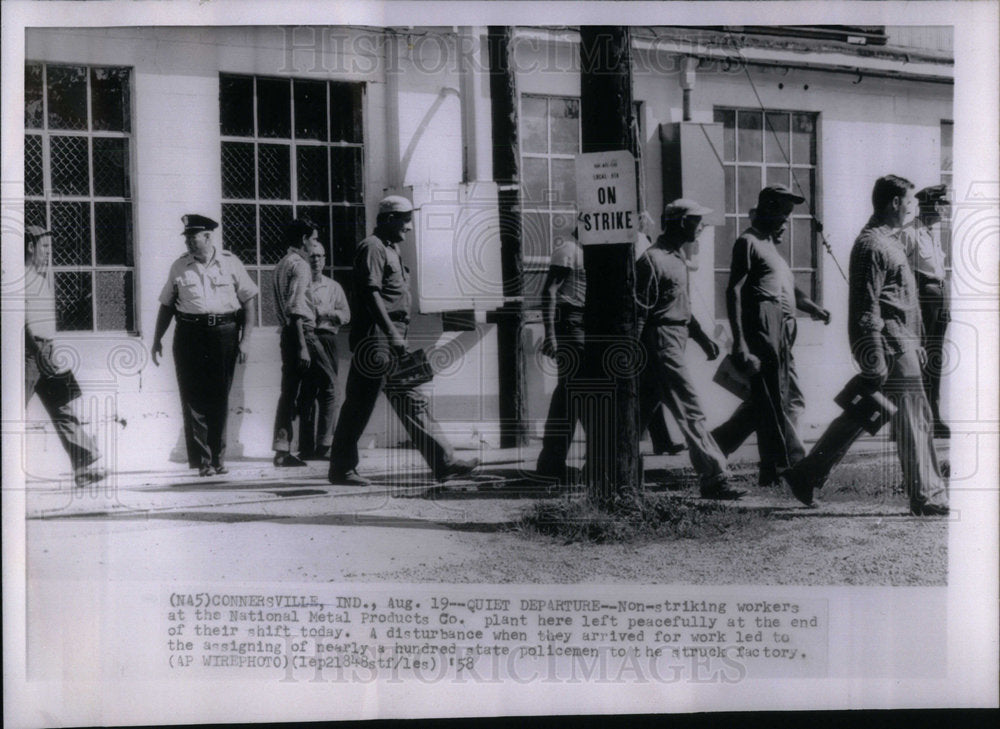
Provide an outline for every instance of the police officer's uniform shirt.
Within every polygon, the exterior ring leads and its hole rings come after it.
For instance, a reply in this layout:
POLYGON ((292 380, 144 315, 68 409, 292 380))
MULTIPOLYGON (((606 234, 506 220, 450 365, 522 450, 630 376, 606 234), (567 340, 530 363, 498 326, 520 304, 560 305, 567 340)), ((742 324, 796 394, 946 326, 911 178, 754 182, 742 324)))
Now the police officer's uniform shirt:
POLYGON ((279 324, 283 327, 289 325, 292 316, 300 317, 305 327, 315 327, 315 312, 308 300, 308 291, 312 275, 310 265, 298 249, 290 248, 275 268, 273 282, 276 314, 279 324))
POLYGON ((211 259, 202 265, 191 253, 185 253, 172 264, 167 281, 158 299, 162 305, 174 308, 178 313, 195 315, 204 314, 224 314, 233 313, 240 309, 242 303, 257 295, 258 289, 237 257, 230 252, 216 249, 211 259))
POLYGON ((583 249, 581 244, 573 238, 557 240, 550 261, 550 266, 569 269, 569 273, 559 286, 556 295, 556 301, 558 305, 567 305, 579 308, 584 308, 586 300, 586 277, 583 259, 583 249))
POLYGON ((52 268, 48 268, 45 273, 40 273, 32 266, 26 264, 25 273, 25 320, 32 336, 38 338, 51 340, 55 337, 56 329, 56 309, 52 268))
POLYGON ((687 324, 691 317, 688 277, 688 267, 682 255, 677 250, 669 250, 665 247, 665 241, 662 235, 655 245, 646 250, 636 264, 636 289, 639 305, 642 309, 640 317, 651 325, 668 324, 687 324))
MULTIPOLYGON (((394 245, 385 243, 375 234, 360 241, 355 255, 353 274, 356 291, 371 290, 377 291, 383 301, 388 314, 409 314, 411 306, 411 297, 409 285, 409 272, 403 262, 398 248, 394 245)), ((364 306, 357 313, 359 318, 367 314, 364 306)))
POLYGON ((793 317, 795 313, 794 275, 772 240, 751 226, 734 243, 731 271, 748 274, 742 289, 746 302, 756 302, 767 301, 780 303, 784 317, 793 317))
POLYGON ((945 256, 938 236, 935 231, 915 221, 913 225, 903 230, 901 237, 908 256, 916 273, 941 281, 945 279, 946 273, 944 263, 945 256))
POLYGON ((345 293, 339 283, 322 274, 318 281, 312 280, 308 289, 308 300, 314 311, 317 331, 327 331, 336 333, 341 325, 350 323, 350 311, 345 293), (339 316, 339 321, 335 324, 332 319, 335 314, 339 316))

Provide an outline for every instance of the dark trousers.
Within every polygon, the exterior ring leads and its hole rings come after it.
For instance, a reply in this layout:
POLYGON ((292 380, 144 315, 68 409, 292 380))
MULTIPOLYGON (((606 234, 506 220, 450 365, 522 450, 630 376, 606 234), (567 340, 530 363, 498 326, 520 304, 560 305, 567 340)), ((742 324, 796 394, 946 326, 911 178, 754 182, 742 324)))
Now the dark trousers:
POLYGON ((924 330, 923 345, 928 356, 923 371, 925 389, 935 425, 942 422, 940 411, 940 391, 946 331, 950 320, 945 284, 939 281, 919 276, 919 299, 924 330))
POLYGON ((583 324, 583 310, 560 306, 555 324, 557 351, 556 361, 557 371, 557 382, 550 401, 544 432, 542 449, 537 462, 537 470, 543 474, 557 476, 563 473, 567 456, 575 431, 577 422, 583 424, 579 404, 579 398, 575 396, 576 384, 582 373, 585 336, 583 324))
POLYGON ((193 468, 210 465, 218 466, 224 463, 228 414, 228 400, 238 353, 238 327, 236 323, 208 326, 178 321, 173 343, 173 352, 180 393, 189 466, 193 468))
POLYGON ((25 363, 25 388, 26 404, 36 392, 51 419, 61 443, 69 456, 74 470, 81 469, 99 459, 100 452, 93 437, 86 431, 70 404, 79 395, 72 373, 54 374, 51 359, 52 341, 35 338, 38 354, 28 348, 25 363))
POLYGON ((333 431, 336 423, 337 397, 338 354, 335 333, 323 330, 317 330, 315 336, 318 347, 324 352, 325 356, 322 360, 313 360, 300 385, 297 406, 299 417, 299 449, 301 453, 308 455, 319 449, 329 448, 333 441, 333 431))
POLYGON ((795 318, 785 317, 778 302, 761 302, 743 313, 744 334, 749 351, 760 360, 760 372, 751 379, 751 398, 739 406, 728 420, 714 429, 712 434, 721 449, 727 456, 733 452, 756 430, 760 463, 759 480, 761 484, 773 483, 779 474, 803 458, 805 451, 794 424, 801 395, 796 381, 791 353, 796 334, 795 318))
MULTIPOLYGON (((945 482, 942 476, 934 447, 930 411, 923 388, 920 365, 915 352, 909 351, 890 359, 888 379, 881 389, 897 408, 892 423, 894 438, 903 473, 904 485, 912 506, 924 505, 945 506, 948 500, 945 482)), ((818 488, 823 485, 832 469, 836 466, 862 432, 861 426, 844 412, 833 421, 806 457, 797 463, 792 470, 793 474, 818 488)))
POLYGON ((322 346, 311 327, 305 330, 305 341, 310 357, 310 367, 304 371, 299 365, 299 342, 295 325, 289 324, 282 328, 280 336, 280 352, 282 361, 280 392, 274 423, 273 450, 287 452, 291 450, 294 432, 294 421, 297 414, 300 386, 313 369, 321 373, 321 377, 326 380, 336 380, 336 365, 330 361, 327 350, 322 346))
MULTIPOLYGON (((384 334, 373 328, 355 340, 344 400, 334 433, 330 465, 330 477, 336 476, 355 469, 360 461, 358 443, 371 417, 380 392, 384 389, 390 405, 402 423, 414 446, 418 449, 436 477, 443 475, 454 460, 452 447, 429 411, 429 399, 415 388, 395 384, 389 376, 395 358, 384 334)), ((405 338, 406 326, 402 323, 395 323, 396 328, 401 328, 405 338)))

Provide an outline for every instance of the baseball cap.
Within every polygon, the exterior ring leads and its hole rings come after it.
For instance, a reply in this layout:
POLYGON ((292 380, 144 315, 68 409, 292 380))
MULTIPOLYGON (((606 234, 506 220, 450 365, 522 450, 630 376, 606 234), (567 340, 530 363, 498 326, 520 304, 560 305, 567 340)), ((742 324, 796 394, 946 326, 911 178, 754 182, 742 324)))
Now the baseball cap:
POLYGON ((765 187, 760 191, 758 198, 758 206, 762 206, 768 203, 783 200, 788 200, 795 204, 799 204, 805 202, 805 197, 792 192, 788 187, 782 184, 773 184, 765 187))
POLYGON ((378 214, 395 213, 407 213, 413 211, 413 205, 407 198, 397 195, 389 195, 380 201, 378 207, 378 214))
POLYGON ((184 226, 183 234, 194 233, 205 231, 211 231, 216 229, 220 224, 208 217, 196 214, 183 215, 181 219, 184 226))
POLYGON ((948 192, 947 185, 942 184, 925 187, 914 195, 920 203, 926 205, 935 203, 950 204, 948 197, 948 192))
POLYGON ((704 216, 712 212, 712 210, 691 199, 679 198, 669 203, 664 207, 663 214, 663 219, 678 219, 687 216, 704 216))

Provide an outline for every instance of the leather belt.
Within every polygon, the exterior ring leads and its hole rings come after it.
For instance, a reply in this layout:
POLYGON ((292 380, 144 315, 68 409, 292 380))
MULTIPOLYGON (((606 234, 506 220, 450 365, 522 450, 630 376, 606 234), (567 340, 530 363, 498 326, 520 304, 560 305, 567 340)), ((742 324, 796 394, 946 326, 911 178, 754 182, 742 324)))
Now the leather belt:
POLYGON ((235 323, 237 319, 237 313, 233 312, 222 314, 189 314, 177 312, 176 316, 179 322, 203 326, 212 327, 225 324, 235 323))
POLYGON ((942 286, 946 283, 943 279, 917 271, 916 274, 916 279, 919 286, 931 285, 942 286))

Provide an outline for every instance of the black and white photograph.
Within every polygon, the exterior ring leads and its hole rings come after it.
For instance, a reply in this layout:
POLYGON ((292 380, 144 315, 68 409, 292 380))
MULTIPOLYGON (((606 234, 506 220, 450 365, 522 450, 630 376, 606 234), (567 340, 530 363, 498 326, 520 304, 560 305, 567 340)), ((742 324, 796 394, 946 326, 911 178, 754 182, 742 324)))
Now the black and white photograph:
POLYGON ((997 3, 623 2, 247 3, 243 2, 6 2, 3 36, 2 301, 5 722, 17 727, 395 718, 820 709, 997 708, 998 282, 997 3))

